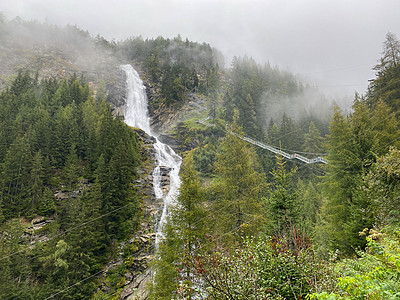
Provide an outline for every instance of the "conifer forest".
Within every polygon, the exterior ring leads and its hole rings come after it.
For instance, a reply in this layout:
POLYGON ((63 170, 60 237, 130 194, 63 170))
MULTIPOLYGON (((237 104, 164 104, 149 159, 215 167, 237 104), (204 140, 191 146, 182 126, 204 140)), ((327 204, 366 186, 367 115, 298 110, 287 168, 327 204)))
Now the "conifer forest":
POLYGON ((10 19, 0 13, 0 299, 194 299, 327 299, 400 299, 400 42, 395 33, 389 32, 381 37, 375 65, 370 66, 374 74, 363 93, 355 93, 347 107, 295 73, 244 55, 233 56, 231 61, 215 46, 180 36, 147 38, 138 35, 117 41, 89 33, 75 25, 60 26, 20 18, 10 19))

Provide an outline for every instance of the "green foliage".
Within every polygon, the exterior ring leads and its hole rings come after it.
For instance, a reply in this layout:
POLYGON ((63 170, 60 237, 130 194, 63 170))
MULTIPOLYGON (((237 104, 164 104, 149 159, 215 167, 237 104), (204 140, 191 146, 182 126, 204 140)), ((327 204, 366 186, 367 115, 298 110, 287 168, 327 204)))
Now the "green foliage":
POLYGON ((359 234, 364 236, 368 234, 366 238, 367 242, 367 253, 360 253, 361 257, 357 261, 348 260, 338 263, 337 268, 342 275, 338 280, 339 291, 335 293, 322 292, 310 295, 308 299, 374 299, 378 300, 389 299, 398 299, 400 296, 400 286, 399 282, 400 274, 400 250, 399 245, 400 237, 398 229, 388 227, 385 234, 366 229, 359 234))
POLYGON ((137 140, 132 130, 119 120, 113 118, 110 108, 103 102, 95 102, 86 83, 76 77, 59 81, 53 80, 38 81, 25 72, 20 72, 9 89, 3 90, 0 95, 0 135, 2 151, 0 158, 0 220, 2 224, 0 231, 0 261, 2 273, 0 288, 1 299, 44 299, 60 291, 62 299, 88 299, 96 289, 95 277, 80 284, 75 284, 99 271, 109 256, 116 239, 133 232, 137 225, 137 204, 132 186, 135 176, 135 169, 138 165, 137 140), (34 224, 27 228, 31 218, 38 216, 47 216, 49 224, 42 224, 42 229, 36 229, 34 224), (64 195, 56 200, 54 196, 55 192, 64 195), (117 215, 112 212, 123 207, 117 215))
POLYGON ((400 78, 400 42, 394 34, 389 32, 386 36, 384 44, 382 56, 379 64, 374 68, 377 72, 377 78, 373 80, 370 84, 366 100, 371 106, 375 106, 378 101, 384 101, 398 117, 399 113, 400 105, 400 90, 399 86, 400 78))
POLYGON ((353 253, 355 248, 362 246, 361 242, 357 237, 357 232, 366 227, 372 226, 370 214, 364 214, 359 210, 368 205, 367 201, 360 190, 360 186, 362 181, 362 176, 367 168, 371 166, 373 156, 371 152, 373 139, 372 136, 370 112, 364 103, 356 100, 354 106, 355 111, 351 116, 347 118, 343 116, 341 111, 336 106, 330 129, 330 133, 327 144, 328 150, 328 173, 325 177, 325 190, 327 197, 327 201, 322 208, 322 218, 328 222, 317 229, 325 232, 320 234, 328 235, 331 241, 329 245, 324 245, 333 249, 338 248, 342 251, 347 254, 353 253))
POLYGON ((277 156, 277 168, 272 172, 273 180, 273 186, 269 196, 266 200, 267 216, 267 230, 271 235, 280 236, 285 236, 291 228, 299 226, 299 210, 298 195, 290 191, 292 188, 290 187, 291 183, 291 177, 296 172, 295 168, 288 173, 285 169, 285 163, 282 156, 277 156))
POLYGON ((173 39, 158 37, 155 39, 148 39, 144 40, 140 37, 132 38, 119 43, 118 47, 121 53, 130 59, 143 63, 146 73, 153 83, 159 87, 161 92, 160 99, 154 99, 151 104, 153 109, 158 109, 164 105, 171 107, 181 107, 184 103, 185 93, 192 92, 199 92, 205 94, 213 93, 216 89, 219 81, 218 64, 223 64, 222 55, 215 49, 206 43, 201 44, 193 42, 183 41, 179 36, 173 39))
MULTIPOLYGON (((300 120, 292 119, 288 113, 282 113, 280 123, 271 120, 266 134, 261 106, 268 103, 272 94, 280 99, 301 94, 303 87, 283 72, 266 67, 261 68, 248 58, 233 59, 229 84, 224 85, 223 106, 217 113, 226 122, 233 122, 234 132, 244 134, 235 128, 237 123, 242 126, 245 134, 260 139, 264 139, 277 146, 281 143, 285 148, 307 152, 328 153, 328 165, 322 167, 310 166, 311 172, 301 166, 296 174, 287 173, 282 160, 278 160, 278 167, 273 169, 274 161, 261 151, 262 159, 233 133, 219 140, 210 139, 205 142, 194 139, 193 129, 189 123, 179 127, 183 142, 197 147, 194 158, 197 168, 212 178, 212 184, 205 178, 207 207, 214 216, 209 232, 215 238, 205 245, 216 244, 215 248, 198 252, 189 260, 202 284, 199 288, 192 278, 169 286, 169 292, 163 296, 170 297, 175 290, 182 298, 189 296, 182 291, 204 290, 209 299, 266 299, 270 298, 303 299, 309 293, 309 299, 395 299, 399 297, 397 283, 399 277, 396 268, 399 253, 387 254, 398 246, 397 238, 391 247, 382 246, 386 241, 366 239, 358 235, 363 228, 397 223, 399 210, 398 169, 399 154, 397 149, 399 137, 397 81, 399 80, 397 50, 398 44, 393 35, 388 35, 384 55, 378 74, 366 96, 355 95, 352 113, 345 115, 336 105, 328 131, 325 123, 306 113, 300 120), (269 239, 255 239, 252 243, 243 242, 243 236, 259 235, 261 227, 273 236, 269 239), (265 179, 270 174, 271 190, 264 205, 259 202, 264 195, 265 179), (335 288, 331 267, 336 263, 335 276, 340 277, 335 288), (353 257, 355 254, 361 258, 336 261, 338 257, 353 257), (265 177, 260 171, 259 162, 268 173, 265 177), (308 234, 313 237, 315 245, 313 249, 308 234), (266 209, 266 215, 257 214, 266 209), (214 162, 214 170, 208 166, 214 162), (361 251, 367 246, 368 253, 361 251), (256 262, 257 255, 263 258, 256 262), (319 255, 315 257, 314 248, 319 255)), ((186 269, 176 264, 166 264, 167 276, 179 277, 179 272, 186 269)))
POLYGON ((400 204, 400 158, 400 151, 395 148, 391 148, 388 154, 381 157, 379 157, 370 172, 364 177, 366 188, 366 192, 368 199, 370 199, 373 210, 376 223, 381 225, 387 225, 393 223, 397 223, 399 218, 400 204))
POLYGON ((321 203, 322 205, 321 193, 318 185, 310 181, 308 183, 304 181, 299 180, 296 186, 297 194, 299 198, 298 203, 302 203, 299 206, 300 216, 299 225, 309 234, 313 234, 317 221, 318 214, 320 211, 321 203))
POLYGON ((195 272, 204 283, 204 290, 209 299, 302 299, 319 284, 328 270, 316 261, 309 244, 303 238, 297 239, 296 250, 291 250, 285 241, 266 237, 246 239, 237 249, 228 252, 226 248, 217 247, 209 252, 204 252, 192 258, 192 262, 195 272))
MULTIPOLYGON (((329 236, 331 241, 329 246, 331 249, 338 248, 346 254, 354 253, 355 249, 366 245, 356 234, 363 228, 373 226, 374 222, 378 220, 378 216, 384 212, 379 208, 377 212, 374 208, 374 199, 366 191, 366 187, 374 182, 375 175, 371 175, 366 179, 364 175, 371 169, 371 174, 375 174, 372 168, 377 156, 387 153, 391 144, 396 144, 400 136, 398 123, 386 104, 379 100, 374 108, 369 108, 365 102, 356 95, 353 108, 354 112, 349 117, 344 117, 339 109, 335 107, 335 112, 332 120, 327 144, 328 152, 328 173, 325 177, 325 191, 327 199, 322 208, 322 217, 318 231, 322 234, 329 236)), ((382 188, 379 193, 383 192, 382 188)))
MULTIPOLYGON (((215 217, 215 230, 221 234, 233 231, 233 235, 229 238, 238 241, 240 236, 246 236, 259 233, 264 220, 264 204, 262 200, 263 193, 265 190, 265 183, 263 174, 257 171, 259 168, 257 160, 257 155, 252 147, 238 137, 233 134, 228 134, 220 145, 220 147, 215 164, 215 169, 217 177, 214 179, 212 189, 214 210, 220 212, 215 217)), ((232 129, 235 133, 240 133, 239 129, 234 125, 232 129)))
POLYGON ((309 125, 308 133, 305 136, 305 140, 303 145, 303 149, 305 152, 318 153, 324 153, 325 149, 324 148, 324 140, 320 133, 319 129, 316 127, 313 121, 311 121, 309 125))

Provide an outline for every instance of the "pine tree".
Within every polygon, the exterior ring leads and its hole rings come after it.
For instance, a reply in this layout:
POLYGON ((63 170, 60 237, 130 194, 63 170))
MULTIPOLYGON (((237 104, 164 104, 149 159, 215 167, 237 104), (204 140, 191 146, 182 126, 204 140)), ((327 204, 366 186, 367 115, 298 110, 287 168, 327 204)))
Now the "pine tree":
POLYGON ((72 84, 69 89, 70 90, 69 94, 72 100, 73 101, 79 106, 80 104, 85 102, 88 98, 89 97, 89 93, 87 89, 81 85, 80 81, 77 78, 72 84))
POLYGON ((320 133, 320 132, 313 122, 311 121, 309 125, 309 129, 307 134, 305 136, 305 141, 303 145, 303 150, 307 152, 316 153, 323 153, 324 151, 324 140, 320 133))
POLYGON ((63 173, 62 176, 64 183, 67 188, 71 190, 75 188, 76 183, 79 177, 79 162, 76 150, 76 148, 73 144, 68 155, 66 159, 65 165, 63 169, 63 173))
POLYGON ((295 122, 285 113, 283 113, 281 122, 280 131, 280 139, 282 147, 283 148, 294 150, 300 149, 303 144, 303 134, 295 124, 295 122))
POLYGON ((91 171, 94 169, 94 165, 98 158, 98 139, 100 123, 100 115, 98 106, 95 104, 94 99, 90 97, 82 106, 82 130, 84 137, 84 145, 85 151, 84 158, 88 159, 90 163, 89 168, 92 168, 91 171))
POLYGON ((71 151, 72 147, 76 147, 78 150, 79 142, 79 129, 77 117, 77 108, 74 102, 64 108, 59 108, 55 117, 54 140, 54 146, 52 150, 52 154, 53 158, 56 162, 58 167, 63 166, 65 163, 67 157, 71 151))
POLYGON ((124 130, 126 134, 114 146, 113 152, 109 162, 109 172, 107 177, 107 181, 104 185, 103 209, 106 212, 112 211, 123 206, 128 205, 125 209, 116 214, 108 216, 106 226, 107 232, 110 236, 115 236, 122 237, 127 235, 134 227, 136 221, 133 217, 137 209, 136 204, 134 191, 131 185, 136 170, 135 169, 138 163, 137 154, 134 143, 135 139, 131 130, 122 123, 121 126, 115 127, 115 130, 124 130))
POLYGON ((344 239, 344 230, 343 226, 344 222, 349 216, 349 204, 354 188, 354 182, 356 174, 359 170, 354 165, 356 157, 353 151, 353 136, 347 120, 343 115, 339 107, 335 106, 330 128, 330 134, 327 141, 328 157, 329 163, 325 180, 326 201, 324 201, 321 211, 321 218, 318 222, 318 229, 317 236, 324 236, 325 246, 335 249, 339 249, 346 252, 351 252, 352 250, 346 247, 346 242, 344 239))
POLYGON ((399 65, 400 61, 400 42, 394 34, 390 32, 389 31, 386 35, 386 39, 384 42, 384 48, 380 62, 374 69, 378 71, 378 76, 382 76, 386 71, 390 69, 395 68, 399 65))
POLYGON ((17 216, 26 212, 30 202, 29 195, 29 186, 28 182, 32 159, 30 150, 30 146, 25 135, 16 139, 16 141, 10 146, 1 169, 1 201, 3 205, 3 212, 6 218, 13 216, 17 216))
POLYGON ((32 138, 32 151, 36 152, 40 150, 44 157, 51 155, 50 149, 51 151, 53 141, 52 138, 52 124, 51 120, 50 115, 47 109, 41 105, 37 105, 34 110, 33 113, 35 120, 33 126, 33 131, 34 135, 32 138))
POLYGON ((189 152, 185 158, 182 166, 182 170, 180 175, 182 183, 177 201, 177 205, 172 209, 171 216, 171 222, 179 232, 179 237, 185 245, 185 253, 189 256, 196 243, 203 239, 204 239, 205 225, 206 227, 204 216, 205 216, 204 207, 204 192, 198 177, 197 171, 195 169, 193 157, 193 152, 189 152))
POLYGON ((280 130, 277 124, 271 119, 270 125, 268 129, 268 135, 271 145, 275 146, 279 146, 280 144, 280 130))
POLYGON ((72 98, 70 94, 70 92, 68 82, 65 78, 64 80, 63 80, 59 83, 57 91, 55 93, 54 97, 50 98, 52 99, 51 105, 52 109, 52 111, 56 111, 58 108, 67 106, 67 105, 71 104, 73 99, 72 98))
MULTIPOLYGON (((221 233, 234 232, 235 239, 244 236, 258 233, 264 220, 263 205, 261 198, 262 193, 265 187, 264 177, 256 170, 259 168, 256 154, 253 148, 234 134, 228 134, 220 146, 220 151, 217 155, 217 159, 215 165, 215 169, 218 176, 214 181, 214 188, 215 198, 214 203, 216 211, 221 211, 215 221, 215 227, 216 231, 221 233)), ((234 123, 232 130, 237 134, 241 133, 234 123)))
POLYGON ((269 196, 266 201, 267 215, 267 232, 277 237, 288 236, 290 231, 294 228, 300 227, 299 216, 299 210, 298 195, 290 190, 292 190, 291 176, 295 173, 295 168, 288 173, 285 169, 285 163, 282 156, 277 156, 277 168, 272 171, 273 179, 273 186, 269 196))
POLYGON ((372 115, 371 121, 372 125, 373 137, 372 139, 373 143, 371 151, 376 155, 380 156, 388 152, 390 146, 396 145, 400 146, 398 139, 400 137, 399 122, 396 118, 394 113, 391 112, 390 108, 383 100, 379 100, 377 103, 372 115))
POLYGON ((240 115, 239 117, 240 121, 240 125, 242 125, 243 129, 243 131, 247 134, 255 137, 259 139, 260 135, 257 124, 256 114, 254 102, 252 96, 249 94, 247 94, 244 99, 239 102, 239 111, 240 115))
POLYGON ((382 56, 379 64, 375 67, 377 78, 370 83, 366 101, 370 106, 374 107, 379 100, 381 100, 385 102, 397 116, 399 116, 400 102, 400 90, 399 86, 400 82, 400 43, 396 36, 392 33, 387 33, 382 56))
POLYGON ((340 111, 336 106, 330 128, 330 134, 328 137, 328 158, 329 164, 327 169, 328 174, 325 178, 325 186, 327 194, 327 199, 322 209, 322 217, 326 222, 324 226, 319 226, 331 239, 331 243, 330 247, 337 248, 347 254, 353 253, 354 247, 359 246, 358 238, 358 232, 370 224, 370 217, 357 219, 359 215, 359 211, 366 203, 366 199, 364 199, 362 193, 358 191, 362 176, 368 169, 371 165, 373 158, 371 150, 373 139, 371 124, 370 112, 365 103, 356 99, 354 106, 354 112, 349 118, 345 119, 340 111))
POLYGON ((38 209, 37 210, 39 214, 45 216, 49 216, 55 212, 55 208, 54 197, 53 193, 50 189, 46 187, 43 192, 42 197, 38 205, 38 209))
MULTIPOLYGON (((60 283, 56 288, 64 289, 69 286, 88 277, 97 271, 93 269, 95 261, 94 258, 87 244, 87 240, 97 231, 93 232, 93 228, 89 226, 82 226, 75 228, 87 221, 85 212, 82 208, 82 200, 79 198, 68 198, 65 204, 65 223, 66 229, 77 228, 67 233, 64 239, 69 246, 64 259, 63 259, 68 266, 68 271, 61 273, 56 280, 60 283)), ((86 298, 94 292, 94 286, 93 281, 89 281, 82 285, 78 285, 63 293, 63 299, 69 299, 86 298)), ((60 267, 64 267, 64 263, 60 263, 60 267)))
POLYGON ((373 160, 373 155, 371 151, 373 143, 373 136, 371 118, 371 114, 369 109, 364 101, 359 101, 356 97, 353 107, 354 111, 350 118, 350 127, 352 131, 353 136, 350 142, 352 143, 352 151, 355 156, 355 161, 352 162, 352 166, 356 172, 363 173, 371 164, 373 160))
POLYGON ((40 149, 34 156, 33 158, 32 169, 30 173, 30 177, 29 184, 31 192, 31 196, 32 198, 30 208, 31 210, 35 210, 40 204, 41 198, 43 194, 44 185, 43 180, 44 176, 43 159, 40 149))
POLYGON ((299 180, 296 187, 299 199, 300 213, 301 220, 300 221, 301 227, 305 229, 308 234, 311 235, 315 229, 315 226, 317 222, 317 217, 320 211, 321 206, 322 202, 322 198, 321 193, 318 188, 318 185, 309 180, 308 182, 301 180, 299 180))

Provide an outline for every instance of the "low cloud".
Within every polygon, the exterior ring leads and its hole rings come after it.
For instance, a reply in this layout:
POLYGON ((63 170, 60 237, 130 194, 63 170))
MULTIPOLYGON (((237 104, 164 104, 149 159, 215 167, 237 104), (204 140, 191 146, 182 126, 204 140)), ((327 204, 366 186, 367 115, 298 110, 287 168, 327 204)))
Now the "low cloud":
POLYGON ((228 63, 233 56, 248 55, 260 63, 268 62, 272 65, 278 65, 282 68, 294 72, 334 93, 340 90, 364 92, 369 80, 374 77, 373 66, 379 58, 385 36, 389 30, 400 36, 400 19, 397 14, 400 10, 400 0, 366 0, 362 1, 350 0, 335 1, 321 0, 309 0, 263 1, 259 0, 241 1, 206 0, 200 1, 170 0, 129 0, 79 0, 34 0, 18 0, 16 1, 1 1, 0 10, 9 19, 19 16, 24 19, 36 19, 40 21, 62 25, 71 24, 88 31, 93 35, 101 34, 108 39, 122 40, 131 36, 155 37, 159 36, 172 37, 178 34, 193 41, 209 43, 223 52, 228 63))

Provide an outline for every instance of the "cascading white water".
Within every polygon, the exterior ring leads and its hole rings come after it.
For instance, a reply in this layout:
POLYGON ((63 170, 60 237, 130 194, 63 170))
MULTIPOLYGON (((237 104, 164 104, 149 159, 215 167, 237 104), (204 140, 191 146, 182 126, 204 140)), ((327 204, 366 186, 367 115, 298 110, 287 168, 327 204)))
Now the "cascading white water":
MULTIPOLYGON (((156 140, 154 146, 156 154, 156 167, 153 172, 153 185, 155 194, 158 199, 162 198, 164 204, 161 217, 156 229, 156 247, 163 236, 163 228, 168 212, 168 208, 173 202, 178 193, 181 181, 180 182, 179 173, 181 162, 181 157, 174 152, 174 150, 167 145, 160 142, 155 136, 156 140), (168 192, 164 193, 161 186, 162 182, 161 177, 161 166, 170 169, 170 188, 168 192)), ((130 64, 119 67, 126 73, 127 95, 127 99, 124 113, 125 123, 130 126, 139 128, 143 130, 148 134, 153 136, 150 126, 150 119, 148 111, 148 105, 145 87, 137 72, 136 72, 130 64)))
POLYGON ((140 128, 148 134, 152 136, 150 126, 150 120, 147 106, 148 106, 147 100, 146 89, 143 83, 138 74, 131 65, 123 65, 120 67, 126 74, 126 78, 127 98, 124 113, 125 123, 130 126, 140 128))

